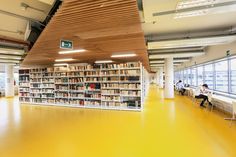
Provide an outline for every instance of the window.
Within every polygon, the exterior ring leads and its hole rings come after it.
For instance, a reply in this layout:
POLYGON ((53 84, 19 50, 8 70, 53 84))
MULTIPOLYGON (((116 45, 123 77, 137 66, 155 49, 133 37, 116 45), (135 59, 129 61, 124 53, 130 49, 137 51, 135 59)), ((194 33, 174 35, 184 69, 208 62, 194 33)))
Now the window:
POLYGON ((214 85, 214 73, 213 64, 208 64, 204 66, 204 83, 206 83, 210 89, 213 89, 214 85))
POLYGON ((224 92, 228 92, 228 64, 227 60, 223 61, 217 62, 215 64, 216 85, 216 90, 224 92))
POLYGON ((197 74, 195 66, 193 69, 192 67, 191 73, 192 71, 191 77, 192 75, 192 84, 193 86, 197 86, 197 74))
POLYGON ((230 64, 231 66, 230 65, 231 74, 230 79, 231 93, 236 94, 236 58, 235 58, 233 59, 232 59, 230 64))
POLYGON ((184 81, 183 80, 183 70, 181 70, 180 73, 180 80, 184 81))
POLYGON ((188 70, 188 75, 187 80, 188 78, 188 84, 192 84, 191 71, 190 67, 188 70))
POLYGON ((203 84, 203 66, 199 66, 198 68, 197 66, 197 85, 199 86, 203 84))
POLYGON ((183 78, 184 76, 183 80, 184 84, 188 84, 188 78, 187 80, 188 74, 187 68, 186 70, 185 68, 184 73, 183 78))
POLYGON ((211 62, 199 65, 193 66, 189 68, 182 69, 181 71, 178 71, 178 78, 182 80, 183 80, 184 83, 187 83, 194 87, 204 84, 202 83, 206 83, 209 87, 211 89, 217 93, 236 98, 236 56, 231 56, 233 57, 227 57, 227 59, 222 59, 215 61, 211 61, 211 62))

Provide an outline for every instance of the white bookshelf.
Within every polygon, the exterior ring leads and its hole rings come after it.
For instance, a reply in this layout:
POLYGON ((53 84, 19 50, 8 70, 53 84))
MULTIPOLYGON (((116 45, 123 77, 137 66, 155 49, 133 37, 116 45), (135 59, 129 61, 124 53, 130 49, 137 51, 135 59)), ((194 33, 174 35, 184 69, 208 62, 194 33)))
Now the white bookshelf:
POLYGON ((83 65, 70 65, 67 67, 54 67, 44 68, 24 69, 20 69, 20 88, 19 92, 20 94, 19 99, 21 103, 28 103, 40 105, 49 105, 75 107, 105 109, 124 110, 139 111, 143 109, 143 97, 145 96, 143 74, 143 65, 139 62, 132 62, 134 63, 111 64, 89 65, 91 64, 83 65))

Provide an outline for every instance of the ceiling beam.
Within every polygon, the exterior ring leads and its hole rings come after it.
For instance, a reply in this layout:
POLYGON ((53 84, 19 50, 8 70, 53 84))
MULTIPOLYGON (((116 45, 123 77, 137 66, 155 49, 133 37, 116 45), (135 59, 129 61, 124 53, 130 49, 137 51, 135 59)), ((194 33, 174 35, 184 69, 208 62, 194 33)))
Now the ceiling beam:
POLYGON ((172 58, 179 57, 190 57, 203 55, 206 53, 203 51, 196 52, 198 51, 194 52, 181 52, 165 53, 161 53, 153 54, 149 55, 149 59, 153 59, 164 58, 174 57, 172 58))
POLYGON ((10 16, 20 19, 27 21, 32 21, 37 23, 43 26, 46 26, 39 21, 28 17, 27 17, 12 13, 7 11, 1 10, 0 9, 0 13, 10 16))

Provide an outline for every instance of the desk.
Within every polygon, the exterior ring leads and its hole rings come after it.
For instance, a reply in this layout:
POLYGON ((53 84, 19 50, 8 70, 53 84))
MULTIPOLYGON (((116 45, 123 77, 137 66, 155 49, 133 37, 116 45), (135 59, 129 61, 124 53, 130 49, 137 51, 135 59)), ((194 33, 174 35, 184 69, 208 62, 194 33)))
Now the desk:
MULTIPOLYGON (((184 88, 187 92, 187 96, 191 96, 190 92, 191 93, 190 91, 192 91, 190 90, 194 91, 194 88, 188 87, 184 87, 184 88)), ((192 94, 194 94, 193 91, 192 94)))
MULTIPOLYGON (((235 101, 235 99, 230 98, 218 95, 213 95, 213 99, 223 102, 230 104, 232 106, 233 105, 233 101, 235 101)), ((233 113, 233 118, 223 118, 226 120, 235 120, 234 114, 233 113)))

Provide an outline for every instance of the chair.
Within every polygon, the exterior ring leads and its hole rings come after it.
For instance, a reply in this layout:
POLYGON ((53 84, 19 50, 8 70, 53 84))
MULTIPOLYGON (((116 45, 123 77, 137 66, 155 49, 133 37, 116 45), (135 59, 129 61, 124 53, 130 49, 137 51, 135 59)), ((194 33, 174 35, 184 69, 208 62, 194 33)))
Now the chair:
POLYGON ((233 120, 236 120, 236 116, 235 118, 236 112, 236 101, 233 101, 232 104, 233 111, 232 116, 231 120, 230 118, 231 122, 230 126, 232 126, 233 120))
POLYGON ((210 112, 211 110, 211 113, 214 107, 214 105, 212 103, 213 94, 212 93, 208 93, 207 95, 208 97, 208 101, 212 104, 210 112))
POLYGON ((193 104, 195 105, 197 101, 197 99, 195 97, 195 93, 194 89, 190 89, 189 92, 189 96, 191 96, 193 104))

